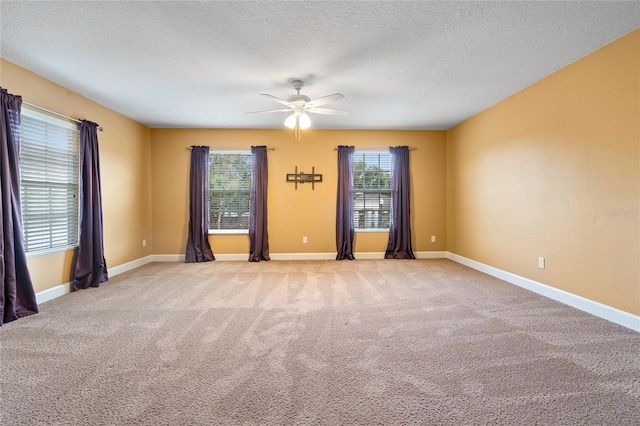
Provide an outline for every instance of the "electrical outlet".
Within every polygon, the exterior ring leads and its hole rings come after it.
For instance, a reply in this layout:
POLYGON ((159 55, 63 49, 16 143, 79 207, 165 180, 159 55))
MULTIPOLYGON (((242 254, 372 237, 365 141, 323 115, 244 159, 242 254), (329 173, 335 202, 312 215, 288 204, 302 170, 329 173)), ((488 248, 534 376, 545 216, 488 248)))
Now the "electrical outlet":
POLYGON ((431 237, 431 242, 434 243, 436 242, 436 237, 437 236, 433 235, 431 237))
POLYGON ((539 268, 544 269, 545 267, 545 258, 543 257, 539 257, 538 260, 538 264, 539 268))
POLYGON ((142 242, 142 247, 146 247, 146 239, 143 239, 142 242))
POLYGON ((303 236, 303 243, 306 244, 307 244, 308 241, 307 236, 303 236))

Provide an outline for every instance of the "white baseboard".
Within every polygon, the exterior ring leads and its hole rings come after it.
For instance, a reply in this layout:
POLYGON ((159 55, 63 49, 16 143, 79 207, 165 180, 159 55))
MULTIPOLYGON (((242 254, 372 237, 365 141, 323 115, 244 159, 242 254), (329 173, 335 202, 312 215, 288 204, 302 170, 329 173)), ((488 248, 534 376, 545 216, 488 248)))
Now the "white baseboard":
MULTIPOLYGON (((120 265, 108 269, 110 278, 152 262, 185 262, 185 254, 154 254, 120 265)), ((325 252, 321 253, 276 253, 270 254, 271 260, 335 260, 336 253, 332 252, 330 253, 325 252)), ((67 283, 36 293, 36 299, 38 304, 45 302, 64 295, 70 292, 71 283, 67 283)), ((414 253, 418 259, 423 259, 446 258, 448 253, 444 251, 418 251, 414 253)), ((216 261, 248 261, 248 254, 243 253, 241 254, 215 254, 216 261)), ((367 260, 384 259, 384 252, 357 252, 353 254, 357 260, 367 260)))
POLYGON ((66 283, 36 293, 36 300, 37 304, 41 304, 45 302, 49 301, 62 296, 69 293, 70 289, 71 283, 66 283))
MULTIPOLYGON (((384 259, 385 252, 353 252, 354 256, 356 260, 375 260, 384 259)), ((336 254, 334 252, 332 260, 336 258, 336 254)))
MULTIPOLYGON (((151 256, 153 262, 185 262, 185 254, 157 254, 151 256)), ((249 254, 214 254, 216 261, 248 261, 249 254)))
MULTIPOLYGON (((36 302, 40 304, 51 300, 69 293, 71 290, 71 282, 63 284, 36 293, 36 302)), ((152 256, 148 256, 120 265, 114 267, 108 268, 109 277, 113 277, 125 272, 129 271, 154 261, 152 256)))
POLYGON ((336 253, 328 253, 270 253, 269 257, 273 260, 335 260, 336 256, 336 253))
POLYGON ((417 259, 431 259, 446 258, 448 252, 444 251, 419 251, 414 253, 415 254, 417 259))
MULTIPOLYGON (((319 252, 317 253, 270 253, 271 260, 335 260, 336 256, 336 252, 319 252)), ((184 254, 165 254, 163 255, 155 255, 151 256, 154 262, 172 262, 177 261, 184 262, 185 258, 184 254)), ((447 251, 420 251, 414 253, 418 259, 446 258, 447 251)), ((215 254, 216 261, 248 261, 248 254, 215 254)), ((361 260, 384 259, 384 252, 354 252, 355 259, 361 260)))
POLYGON ((633 330, 640 332, 640 316, 635 315, 609 306, 529 279, 464 257, 447 251, 446 257, 456 262, 523 288, 562 303, 633 330))
POLYGON ((155 254, 157 255, 152 255, 153 261, 156 262, 184 262, 185 260, 185 255, 183 254, 155 254))
MULTIPOLYGON (((416 259, 425 259, 446 258, 446 251, 415 251, 414 254, 416 257, 416 259)), ((354 255, 357 260, 367 260, 384 259, 385 252, 355 252, 354 255)), ((333 259, 335 259, 335 254, 333 254, 333 259)))
MULTIPOLYGON (((336 252, 327 253, 269 253, 270 260, 336 260, 336 252)), ((447 252, 443 251, 422 251, 414 253, 417 259, 442 259, 446 257, 447 252)), ((376 259, 384 259, 384 252, 354 252, 355 259, 367 260, 376 259)), ((248 254, 216 254, 216 260, 239 260, 246 261, 250 258, 248 254)), ((184 255, 161 255, 163 260, 155 259, 158 262, 166 260, 172 261, 176 260, 180 260, 184 262, 184 255)))
MULTIPOLYGON (((427 259, 446 258, 456 262, 536 293, 636 331, 640 332, 640 316, 635 315, 535 281, 464 257, 450 252, 442 251, 420 251, 415 253, 417 259, 427 259)), ((157 254, 144 257, 109 269, 109 276, 112 277, 152 262, 184 262, 185 254, 157 254)), ((271 260, 335 260, 336 253, 328 253, 276 253, 270 254, 271 260)), ((36 300, 39 304, 64 295, 70 292, 71 283, 65 283, 37 293, 36 300)), ((248 261, 248 254, 215 254, 216 261, 248 261)), ((355 252, 355 258, 363 260, 384 259, 384 252, 355 252)))
POLYGON ((109 277, 113 277, 125 272, 129 271, 134 269, 145 265, 154 261, 154 255, 150 255, 121 265, 113 267, 108 267, 108 271, 109 277))

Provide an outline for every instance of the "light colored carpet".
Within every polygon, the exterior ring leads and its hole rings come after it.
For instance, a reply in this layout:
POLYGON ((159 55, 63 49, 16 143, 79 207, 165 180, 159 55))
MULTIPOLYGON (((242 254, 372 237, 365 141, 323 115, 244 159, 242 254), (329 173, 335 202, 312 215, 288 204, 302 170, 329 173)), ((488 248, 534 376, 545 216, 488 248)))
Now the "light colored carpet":
POLYGON ((615 425, 640 425, 640 334, 547 299, 447 260, 276 261, 264 262, 154 263, 115 277, 97 289, 82 290, 40 305, 40 313, 0 327, 0 424, 105 425, 288 424, 357 425, 394 424, 615 425))

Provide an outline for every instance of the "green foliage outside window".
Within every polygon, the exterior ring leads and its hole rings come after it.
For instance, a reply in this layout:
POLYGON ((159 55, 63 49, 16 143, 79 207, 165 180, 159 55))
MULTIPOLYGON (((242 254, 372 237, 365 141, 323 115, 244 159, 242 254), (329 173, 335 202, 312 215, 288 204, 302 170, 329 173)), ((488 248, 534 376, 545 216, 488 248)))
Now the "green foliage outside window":
POLYGON ((248 229, 249 220, 251 176, 252 162, 250 153, 215 153, 210 153, 209 174, 210 199, 209 212, 210 224, 209 229, 218 230, 241 230, 248 229))
POLYGON ((354 190, 364 189, 371 190, 375 189, 390 190, 390 175, 389 170, 384 170, 378 165, 368 164, 364 161, 354 162, 354 190))
POLYGON ((354 220, 356 229, 388 229, 390 225, 391 182, 390 161, 390 155, 386 153, 360 153, 356 152, 354 156, 354 220))

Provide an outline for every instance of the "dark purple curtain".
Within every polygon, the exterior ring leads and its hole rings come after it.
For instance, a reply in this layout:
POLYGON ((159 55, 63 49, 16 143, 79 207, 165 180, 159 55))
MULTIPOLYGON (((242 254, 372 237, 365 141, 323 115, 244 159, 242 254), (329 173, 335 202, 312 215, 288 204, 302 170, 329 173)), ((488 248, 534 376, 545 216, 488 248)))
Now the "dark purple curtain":
POLYGON ((249 261, 253 262, 266 261, 270 260, 269 253, 267 222, 267 192, 268 170, 267 155, 265 146, 254 146, 251 148, 252 158, 252 174, 250 200, 250 211, 249 232, 250 246, 249 261))
POLYGON ((35 294, 27 265, 24 248, 20 194, 19 152, 20 144, 19 136, 20 122, 20 115, 22 100, 20 96, 8 94, 5 89, 0 88, 0 124, 1 128, 0 143, 0 180, 1 194, 0 229, 2 233, 0 244, 0 325, 38 312, 35 294))
POLYGON ((398 147, 390 147, 391 161, 391 190, 392 194, 391 207, 391 219, 388 245, 385 254, 385 258, 390 259, 416 259, 412 250, 410 222, 410 184, 409 161, 409 149, 406 145, 398 147))
POLYGON ((215 260, 208 238, 209 181, 209 147, 205 146, 191 146, 191 154, 189 196, 190 200, 189 209, 189 219, 188 238, 185 257, 185 262, 188 263, 211 261, 215 260))
POLYGON ((81 201, 81 216, 79 246, 77 252, 74 280, 72 284, 72 290, 85 289, 89 287, 99 287, 100 283, 108 281, 108 273, 104 253, 103 222, 101 192, 100 166, 97 131, 98 124, 83 119, 80 124, 80 155, 81 201))
POLYGON ((355 259, 353 252, 354 230, 354 198, 353 175, 353 166, 354 146, 338 146, 338 178, 336 218, 336 237, 337 253, 336 260, 355 259))

